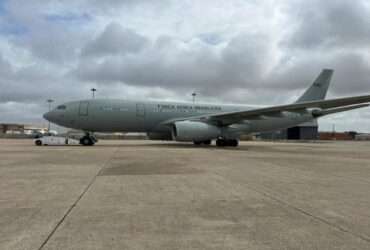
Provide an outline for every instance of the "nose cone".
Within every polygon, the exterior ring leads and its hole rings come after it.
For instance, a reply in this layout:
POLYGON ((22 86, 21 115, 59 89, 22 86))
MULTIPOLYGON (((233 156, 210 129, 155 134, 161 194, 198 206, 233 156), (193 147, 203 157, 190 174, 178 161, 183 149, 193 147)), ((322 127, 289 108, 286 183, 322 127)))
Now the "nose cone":
POLYGON ((52 121, 52 111, 50 111, 48 112, 44 114, 43 113, 43 118, 49 121, 52 121))

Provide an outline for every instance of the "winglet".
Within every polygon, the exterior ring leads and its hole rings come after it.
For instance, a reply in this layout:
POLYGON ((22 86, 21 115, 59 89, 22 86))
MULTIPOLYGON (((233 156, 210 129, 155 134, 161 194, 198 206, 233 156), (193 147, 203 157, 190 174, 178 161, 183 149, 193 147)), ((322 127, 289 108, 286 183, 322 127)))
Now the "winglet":
POLYGON ((334 71, 335 70, 329 69, 324 69, 314 82, 296 102, 297 103, 321 100, 325 99, 327 91, 329 87, 334 71))

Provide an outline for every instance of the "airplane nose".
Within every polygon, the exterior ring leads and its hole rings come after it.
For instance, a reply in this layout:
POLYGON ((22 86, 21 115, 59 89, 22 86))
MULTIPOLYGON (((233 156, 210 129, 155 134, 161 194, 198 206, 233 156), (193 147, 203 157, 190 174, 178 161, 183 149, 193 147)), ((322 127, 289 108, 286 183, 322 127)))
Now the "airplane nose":
POLYGON ((51 111, 48 112, 44 114, 43 113, 43 118, 49 121, 51 120, 51 111))

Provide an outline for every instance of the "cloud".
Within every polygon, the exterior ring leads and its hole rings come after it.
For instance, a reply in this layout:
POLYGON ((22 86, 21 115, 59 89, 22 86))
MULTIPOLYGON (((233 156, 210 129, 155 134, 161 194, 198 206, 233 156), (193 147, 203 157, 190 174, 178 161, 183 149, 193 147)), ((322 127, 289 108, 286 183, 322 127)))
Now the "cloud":
POLYGON ((40 114, 45 113, 47 110, 47 106, 45 102, 44 108, 42 105, 32 104, 25 105, 21 103, 13 102, 7 102, 0 105, 0 114, 2 115, 1 122, 4 123, 29 123, 46 124, 46 121, 42 121, 40 118, 40 114))
POLYGON ((294 14, 290 17, 291 23, 295 27, 291 32, 290 38, 287 44, 288 47, 307 49, 314 49, 318 47, 324 47, 326 50, 334 47, 348 47, 355 48, 359 46, 363 47, 367 47, 370 41, 370 19, 368 18, 370 14, 370 10, 369 6, 365 4, 365 1, 349 1, 345 0, 329 1, 321 1, 317 0, 309 1, 304 1, 300 0, 288 5, 287 11, 294 14))
POLYGON ((147 38, 141 35, 130 29, 125 29, 119 24, 114 22, 109 24, 101 34, 95 39, 89 42, 86 46, 82 51, 82 55, 87 57, 92 56, 96 57, 101 56, 118 55, 116 54, 124 55, 128 53, 137 53, 146 46, 149 42, 147 38))
MULTIPOLYGON (((1 25, 0 32, 11 45, 19 48, 24 49, 24 53, 31 53, 36 59, 40 59, 53 64, 65 63, 70 64, 76 57, 85 40, 90 36, 85 27, 88 23, 92 21, 90 16, 86 12, 76 13, 76 11, 66 10, 66 6, 62 6, 56 2, 28 1, 12 0, 14 1, 6 1, 3 8, 4 12, 0 17, 0 23, 1 25)), ((71 2, 71 7, 75 6, 71 2)))
MULTIPOLYGON (((336 1, 270 0, 255 1, 233 0, 176 1, 168 0, 158 1, 140 0, 112 1, 85 0, 67 1, 12 0, 0 3, 0 109, 1 119, 13 118, 12 109, 18 117, 35 121, 27 112, 33 112, 42 121, 41 115, 45 107, 45 100, 49 98, 55 99, 57 103, 77 99, 90 98, 90 87, 97 87, 99 97, 154 99, 188 101, 192 92, 197 91, 199 101, 228 103, 261 104, 274 105, 293 101, 308 87, 323 68, 334 68, 336 72, 330 90, 331 97, 370 93, 370 18, 370 4, 363 0, 351 2, 343 0, 336 1), (31 110, 19 109, 23 105, 35 105, 31 110)), ((323 124, 342 121, 345 126, 355 129, 360 123, 370 131, 370 120, 364 109, 339 118, 324 120, 323 124)))
POLYGON ((36 66, 30 66, 15 70, 10 68, 9 69, 11 70, 2 75, 0 82, 0 105, 9 102, 14 102, 26 104, 31 103, 41 103, 50 98, 54 98, 63 99, 67 97, 72 98, 78 98, 83 95, 78 95, 82 91, 80 87, 75 87, 76 83, 72 79, 62 78, 56 73, 53 76, 50 72, 45 72, 40 68, 36 66))
POLYGON ((7 61, 4 59, 2 54, 0 52, 0 74, 2 78, 2 79, 7 78, 11 75, 12 75, 13 71, 12 65, 7 61))
POLYGON ((163 4, 167 4, 171 1, 165 0, 159 0, 155 1, 149 0, 123 0, 119 1, 115 0, 107 0, 103 1, 97 0, 88 0, 88 5, 97 9, 101 9, 107 11, 117 11, 123 7, 132 7, 146 5, 157 5, 162 6, 163 4))
MULTIPOLYGON (((229 89, 230 85, 237 87, 244 87, 257 86, 257 82, 261 78, 265 68, 265 60, 269 57, 268 38, 246 34, 239 34, 233 38, 225 45, 220 47, 211 45, 197 38, 187 41, 180 40, 166 36, 159 37, 154 44, 146 42, 141 44, 146 47, 139 46, 142 51, 136 50, 130 50, 135 54, 127 55, 121 53, 127 50, 120 47, 116 48, 115 54, 120 56, 109 57, 98 62, 88 62, 84 59, 76 71, 76 75, 83 81, 92 81, 102 84, 107 84, 119 82, 134 86, 156 86, 174 90, 185 89, 196 89, 207 95, 219 94, 229 89)), ((109 26, 97 39, 102 41, 109 40, 110 35, 105 32, 111 28, 109 26)), ((130 36, 126 36, 127 41, 136 40, 137 35, 130 32, 130 36)), ((104 52, 109 55, 113 55, 113 51, 106 51, 100 47, 94 51, 104 52)), ((146 41, 149 39, 141 38, 140 41, 146 41)), ((86 50, 90 50, 91 45, 89 44, 86 50)), ((109 47, 114 49, 114 45, 109 47)))
POLYGON ((323 68, 331 68, 335 70, 334 77, 329 91, 332 96, 347 96, 357 94, 365 94, 370 93, 370 64, 366 59, 366 55, 355 52, 347 51, 340 52, 320 53, 309 55, 305 57, 293 58, 284 63, 279 64, 279 66, 267 76, 268 81, 263 85, 267 88, 272 88, 278 90, 301 90, 307 87, 309 83, 312 83, 315 78, 323 68))

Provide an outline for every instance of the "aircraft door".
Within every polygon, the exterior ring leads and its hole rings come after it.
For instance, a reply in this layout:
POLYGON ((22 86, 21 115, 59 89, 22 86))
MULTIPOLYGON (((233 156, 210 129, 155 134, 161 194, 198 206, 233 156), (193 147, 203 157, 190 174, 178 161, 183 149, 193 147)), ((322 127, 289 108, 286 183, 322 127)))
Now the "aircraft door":
POLYGON ((137 103, 139 104, 136 104, 136 116, 141 118, 145 118, 145 105, 141 103, 137 103))
POLYGON ((136 106, 136 119, 140 129, 145 130, 145 119, 146 113, 145 104, 141 103, 137 103, 136 106))
POLYGON ((87 101, 81 101, 79 107, 79 116, 88 116, 88 114, 89 102, 87 101))

